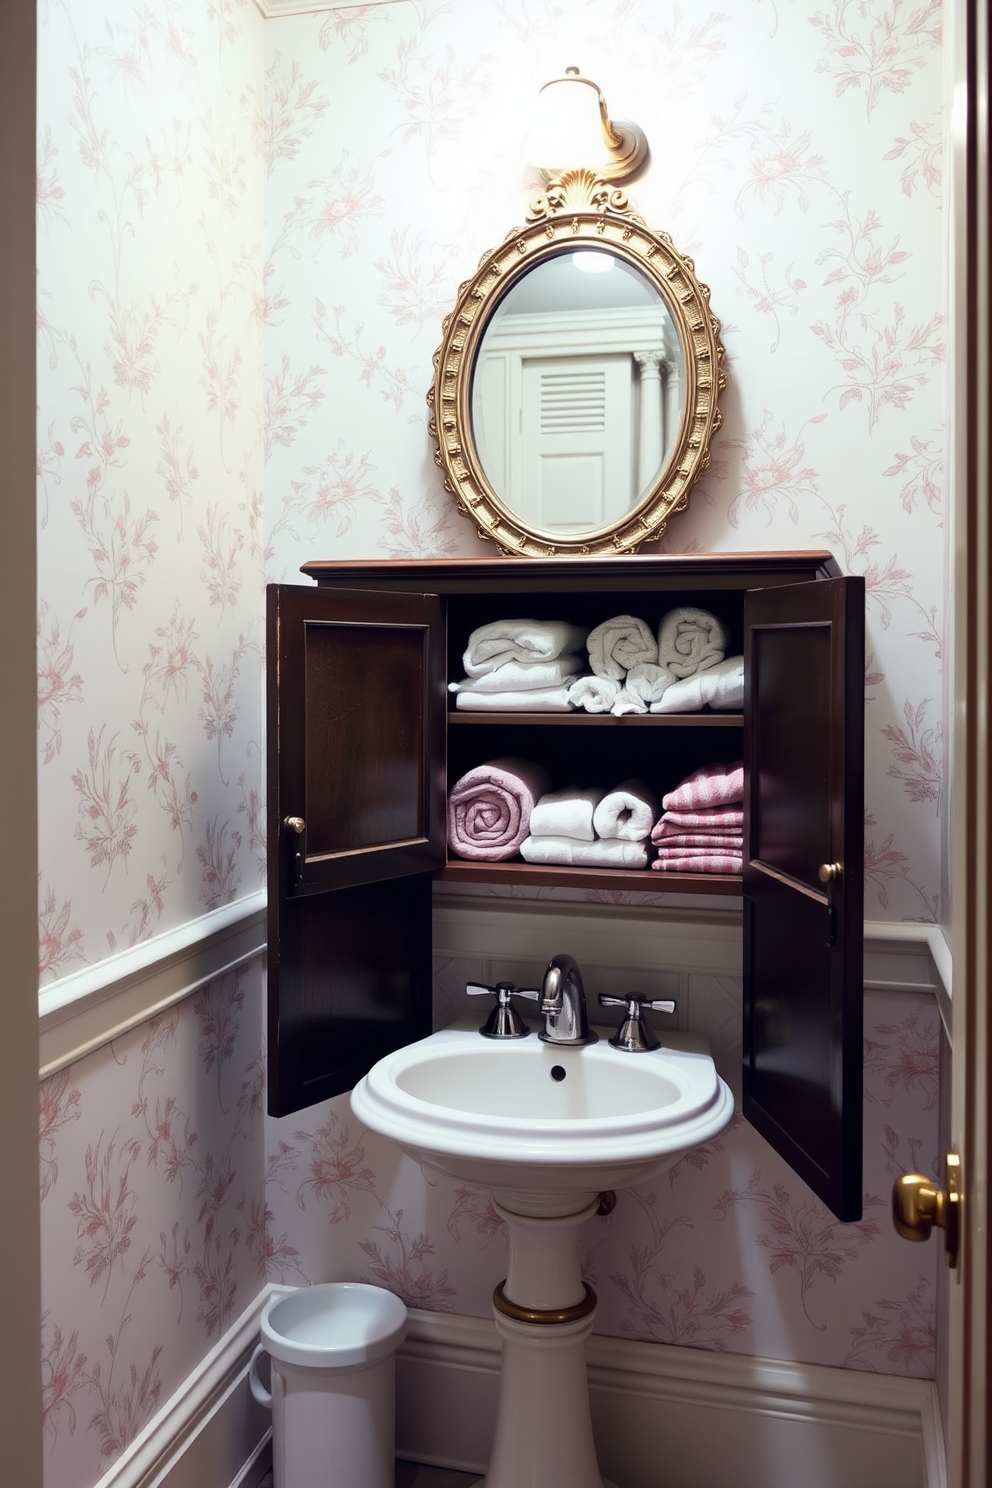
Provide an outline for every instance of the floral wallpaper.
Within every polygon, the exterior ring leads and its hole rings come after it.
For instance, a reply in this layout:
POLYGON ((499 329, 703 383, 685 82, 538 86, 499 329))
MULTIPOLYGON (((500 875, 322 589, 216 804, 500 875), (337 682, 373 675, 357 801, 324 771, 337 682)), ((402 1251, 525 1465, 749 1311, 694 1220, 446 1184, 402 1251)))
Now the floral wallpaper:
MULTIPOLYGON (((617 115, 637 119, 651 139, 652 163, 631 191, 639 211, 693 256, 723 327, 730 377, 712 468, 660 545, 669 552, 826 546, 868 586, 866 912, 875 919, 941 919, 944 310, 940 6, 928 0, 730 0, 718 7, 642 0, 405 0, 263 21, 252 0, 39 0, 38 252, 40 971, 44 985, 262 886, 262 578, 292 580, 306 558, 485 553, 440 486, 424 402, 442 318, 483 252, 523 218, 536 181, 524 165, 528 115, 540 84, 573 62, 595 75, 617 115)), ((262 1118, 262 977, 255 964, 41 1085, 47 1488, 91 1488, 263 1284, 357 1276, 390 1286, 417 1306, 487 1315, 505 1244, 485 1196, 424 1173, 354 1122, 345 1097, 275 1123, 262 1118)), ((587 1227, 584 1266, 601 1299, 596 1326, 605 1333, 929 1377, 934 1371, 933 1257, 894 1240, 884 1207, 893 1172, 936 1161, 937 1014, 925 997, 870 993, 866 1009, 866 1203, 861 1225, 838 1226, 743 1121, 587 1227)), ((735 1027, 738 986, 710 978, 696 1002, 735 1027)), ((736 1063, 730 1035, 714 1044, 729 1080, 736 1063)))
MULTIPOLYGON (((263 188, 254 85, 262 74, 262 18, 251 0, 98 0, 86 5, 40 0, 38 137, 39 971, 42 985, 256 891, 262 884, 262 328, 260 315, 263 188)), ((262 978, 258 962, 207 987, 181 1006, 45 1081, 40 1089, 45 1442, 47 1488, 91 1488, 258 1293, 264 1278, 262 978)))
POLYGON ((486 551, 440 487, 424 405, 442 318, 483 253, 523 219, 539 182, 526 165, 526 133, 540 85, 573 63, 589 70, 618 116, 635 119, 648 134, 652 162, 630 189, 637 211, 692 255, 722 323, 730 381, 711 468, 661 542, 665 551, 826 547, 867 585, 866 913, 872 918, 941 921, 940 817, 944 771, 941 666, 944 647, 942 137, 941 6, 933 0, 733 0, 718 7, 657 0, 446 0, 396 0, 266 24, 266 208, 267 566, 272 579, 291 579, 306 558, 466 554, 486 551))
POLYGON ((42 1082, 40 1092, 43 1307, 42 1366, 47 1488, 78 1488, 95 1483, 256 1296, 265 1280, 262 1016, 262 975, 259 964, 224 975, 185 1002, 42 1082))
POLYGON ((43 984, 259 889, 263 870, 261 811, 261 325, 259 316, 262 190, 249 81, 261 70, 262 20, 252 3, 75 4, 41 0, 39 22, 38 217, 38 361, 40 973, 43 984))

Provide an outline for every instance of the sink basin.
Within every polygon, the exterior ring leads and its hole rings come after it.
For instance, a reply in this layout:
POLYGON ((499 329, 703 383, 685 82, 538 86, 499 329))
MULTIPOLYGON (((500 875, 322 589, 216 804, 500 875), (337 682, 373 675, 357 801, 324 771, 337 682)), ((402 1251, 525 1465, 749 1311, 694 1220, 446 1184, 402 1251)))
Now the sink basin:
POLYGON ((499 1194, 546 1196, 541 1212, 570 1212, 599 1191, 634 1185, 673 1163, 685 1151, 715 1137, 733 1114, 733 1097, 701 1043, 686 1036, 650 1053, 629 1054, 611 1048, 605 1040, 576 1048, 549 1044, 535 1038, 499 1042, 482 1038, 474 1025, 453 1027, 390 1054, 377 1063, 351 1094, 354 1113, 368 1128, 389 1137, 414 1158, 457 1179, 492 1188, 499 1194))

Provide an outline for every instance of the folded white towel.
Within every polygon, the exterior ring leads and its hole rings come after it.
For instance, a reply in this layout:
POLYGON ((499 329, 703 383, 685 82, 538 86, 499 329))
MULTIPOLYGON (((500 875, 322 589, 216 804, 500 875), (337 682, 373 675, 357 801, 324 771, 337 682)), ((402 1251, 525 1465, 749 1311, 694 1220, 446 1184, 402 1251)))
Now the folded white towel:
POLYGON ((630 713, 643 713, 660 710, 656 706, 676 683, 676 679, 668 669, 654 663, 641 663, 632 668, 627 674, 611 711, 618 716, 630 713))
POLYGON ((449 691, 456 693, 469 690, 476 692, 508 692, 549 688, 571 683, 584 671, 585 660, 573 653, 547 661, 533 662, 508 661, 481 675, 449 683, 449 691))
POLYGON ((456 697, 456 708, 460 710, 484 710, 530 712, 545 712, 568 711, 570 707, 568 686, 561 687, 497 693, 478 692, 471 689, 459 692, 456 697))
POLYGON ((727 642, 727 634, 721 622, 709 612, 695 607, 679 607, 669 612, 662 618, 658 640, 658 663, 669 668, 676 678, 684 678, 708 669, 724 659, 727 642))
POLYGON ((648 704, 643 698, 634 692, 625 683, 620 686, 610 712, 617 716, 624 716, 628 714, 646 714, 648 710, 648 704))
POLYGON ((656 796, 638 780, 626 780, 599 800, 593 815, 593 825, 600 839, 620 839, 638 842, 648 838, 658 814, 658 804, 656 796))
POLYGON ((509 661, 535 662, 552 660, 561 655, 580 650, 586 639, 587 631, 563 621, 538 621, 527 619, 508 619, 495 621, 478 628, 470 634, 463 658, 463 666, 468 677, 479 676, 509 661))
POLYGON ((651 706, 651 713, 670 713, 699 711, 706 706, 716 710, 732 710, 743 706, 744 686, 744 656, 736 656, 717 663, 710 668, 695 675, 678 680, 651 706))
POLYGON ((522 857, 529 863, 590 867, 641 869, 647 867, 648 855, 645 844, 621 839, 598 839, 593 842, 583 842, 563 837, 535 837, 530 835, 522 843, 519 850, 522 857))
POLYGON ((601 713, 610 711, 620 691, 620 685, 616 680, 593 675, 580 677, 569 687, 569 700, 573 705, 591 713, 601 713))
POLYGON ((658 644, 644 620, 628 615, 619 615, 601 623, 589 633, 587 644, 591 669, 596 675, 621 680, 633 666, 645 663, 655 663, 658 659, 658 644))
POLYGON ((530 818, 530 835, 534 837, 561 837, 589 842, 594 841, 596 834, 593 824, 593 813, 603 794, 599 788, 581 789, 575 788, 546 793, 536 804, 530 818))
POLYGON ((642 663, 631 668, 625 679, 625 685, 631 693, 642 698, 649 706, 657 703, 676 682, 676 678, 668 668, 655 663, 642 663))

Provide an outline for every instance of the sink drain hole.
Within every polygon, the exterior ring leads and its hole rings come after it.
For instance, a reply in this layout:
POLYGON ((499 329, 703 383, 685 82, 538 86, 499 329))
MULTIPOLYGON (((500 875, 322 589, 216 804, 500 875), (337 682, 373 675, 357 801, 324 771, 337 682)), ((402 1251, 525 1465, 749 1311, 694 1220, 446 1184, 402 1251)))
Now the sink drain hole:
POLYGON ((566 1069, 560 1065, 553 1065, 550 1071, 551 1077, 554 1081, 559 1082, 563 1081, 566 1077, 566 1069))

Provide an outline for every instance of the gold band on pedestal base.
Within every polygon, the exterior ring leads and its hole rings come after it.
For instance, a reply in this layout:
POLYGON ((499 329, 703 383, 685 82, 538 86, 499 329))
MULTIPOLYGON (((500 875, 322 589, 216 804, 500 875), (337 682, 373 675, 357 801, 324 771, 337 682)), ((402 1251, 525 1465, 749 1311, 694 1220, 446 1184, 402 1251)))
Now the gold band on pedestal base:
POLYGON ((522 1307, 506 1297, 504 1293, 504 1282, 500 1282, 494 1290, 492 1301, 495 1309, 504 1316, 523 1323, 547 1325, 565 1324, 580 1320, 593 1312, 597 1305, 597 1297, 592 1288, 584 1283, 585 1296, 582 1301, 564 1309, 539 1309, 522 1307))

